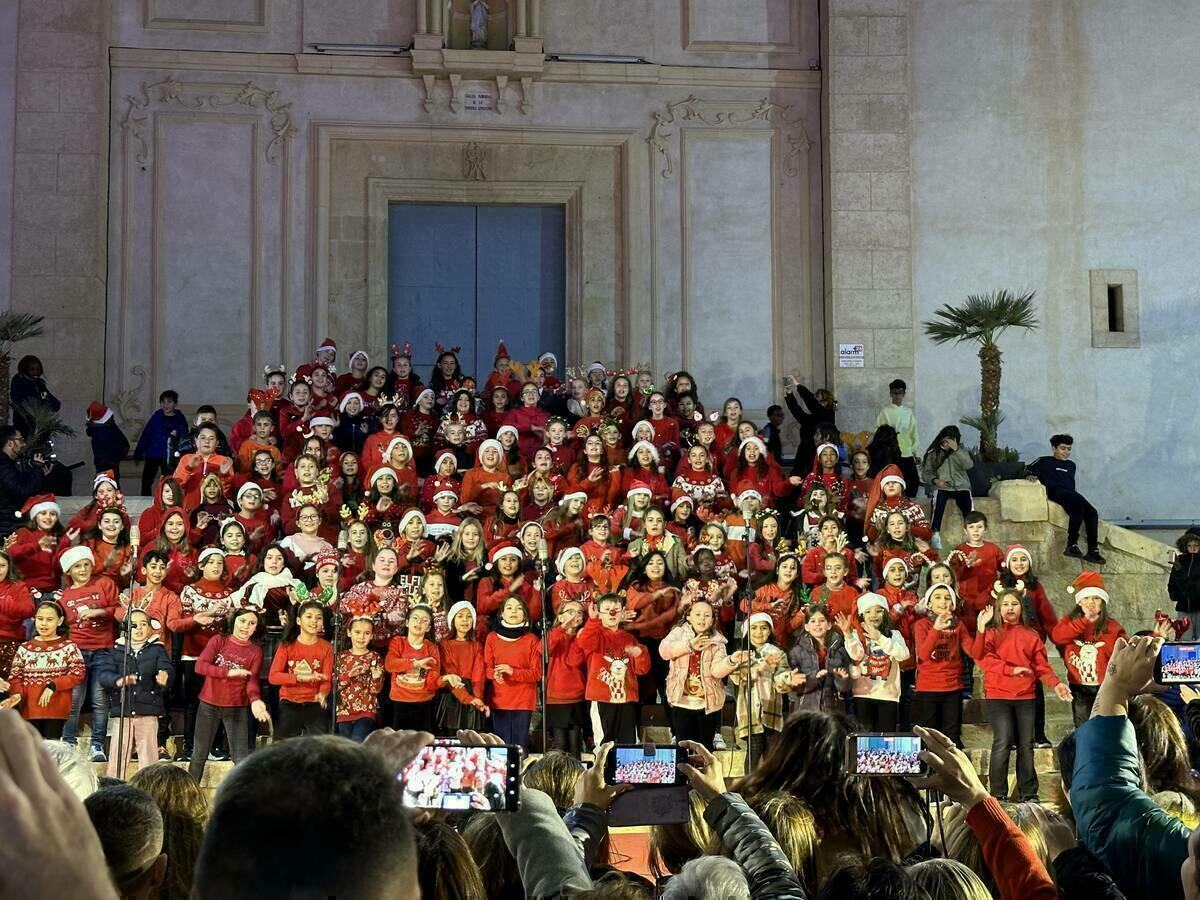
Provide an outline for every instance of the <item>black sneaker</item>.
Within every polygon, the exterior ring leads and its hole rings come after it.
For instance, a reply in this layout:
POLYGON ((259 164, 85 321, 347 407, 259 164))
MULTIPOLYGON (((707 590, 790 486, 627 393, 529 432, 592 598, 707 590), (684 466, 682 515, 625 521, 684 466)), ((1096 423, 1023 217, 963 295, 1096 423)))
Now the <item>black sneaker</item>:
POLYGON ((1107 561, 1100 553, 1097 548, 1091 548, 1084 557, 1084 560, 1098 564, 1103 564, 1107 561))
POLYGON ((1036 740, 1033 745, 1035 749, 1051 749, 1053 745, 1048 739, 1043 737, 1036 740))
POLYGON ((1064 556, 1076 558, 1084 558, 1084 555, 1076 544, 1068 544, 1064 551, 1064 556))
POLYGON ((181 762, 190 762, 192 757, 192 751, 190 747, 181 747, 175 752, 174 761, 181 762))

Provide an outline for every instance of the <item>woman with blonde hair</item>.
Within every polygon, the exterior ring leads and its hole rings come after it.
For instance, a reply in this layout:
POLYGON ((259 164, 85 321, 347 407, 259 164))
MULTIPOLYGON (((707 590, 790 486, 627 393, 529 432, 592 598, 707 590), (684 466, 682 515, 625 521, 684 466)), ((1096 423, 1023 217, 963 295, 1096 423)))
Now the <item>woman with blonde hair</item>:
POLYGON ((163 852, 167 854, 168 860, 166 875, 158 895, 159 900, 186 900, 190 897, 194 870, 210 811, 208 800, 199 783, 184 769, 162 761, 138 770, 129 780, 130 784, 148 793, 157 803, 163 818, 163 852))
POLYGON ((992 896, 980 878, 969 868, 958 860, 934 858, 922 861, 908 868, 908 873, 914 882, 926 892, 931 900, 992 900, 992 896))

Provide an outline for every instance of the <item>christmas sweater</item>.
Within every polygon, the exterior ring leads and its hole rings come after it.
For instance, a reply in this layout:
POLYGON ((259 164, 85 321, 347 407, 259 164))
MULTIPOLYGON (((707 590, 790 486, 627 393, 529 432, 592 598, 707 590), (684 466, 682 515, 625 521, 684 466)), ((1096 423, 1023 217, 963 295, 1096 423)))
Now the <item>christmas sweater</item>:
POLYGON ((261 647, 254 643, 241 641, 230 635, 218 635, 207 643, 196 662, 195 672, 205 679, 199 695, 200 700, 213 706, 224 707, 244 707, 261 698, 259 683, 263 655, 261 647), (243 669, 251 672, 248 677, 228 677, 227 673, 233 669, 243 669))
POLYGON ((23 621, 35 615, 35 605, 28 585, 21 582, 0 582, 0 641, 22 641, 25 637, 23 621))
POLYGON ((417 703, 432 700, 438 690, 441 674, 441 654, 437 644, 427 637, 419 647, 414 647, 406 635, 398 635, 390 641, 384 663, 385 670, 392 674, 390 698, 398 702, 417 703), (427 667, 417 668, 413 663, 423 659, 431 660, 427 667))
POLYGON ((866 523, 866 535, 872 541, 877 540, 885 531, 887 517, 893 512, 898 511, 902 513, 909 524, 911 534, 915 537, 928 541, 932 536, 932 531, 923 509, 910 498, 903 495, 896 497, 881 497, 878 503, 871 513, 870 520, 866 523))
POLYGON ((618 704, 638 702, 638 677, 647 674, 650 668, 650 653, 631 635, 622 630, 605 628, 597 618, 588 620, 576 637, 576 642, 586 661, 587 669, 586 700, 618 704), (633 647, 640 648, 640 653, 629 653, 633 647))
POLYGON ((991 592, 999 574, 1003 557, 1002 551, 996 544, 985 541, 978 547, 973 547, 966 543, 962 543, 948 555, 947 560, 957 578, 958 594, 962 601, 962 617, 974 635, 978 613, 992 602, 991 592))
POLYGON ((178 595, 162 586, 152 589, 140 585, 136 585, 122 595, 114 616, 118 623, 122 623, 129 612, 136 610, 145 611, 149 617, 151 626, 156 637, 165 644, 170 633, 179 633, 191 626, 191 617, 184 615, 178 595))
POLYGON ((468 705, 478 698, 482 703, 484 696, 484 647, 479 641, 471 640, 449 639, 440 644, 443 666, 443 675, 456 675, 463 679, 465 685, 461 688, 452 688, 451 693, 461 703, 468 705))
POLYGON ((182 655, 186 659, 196 659, 208 642, 222 631, 225 616, 233 609, 234 605, 230 598, 232 592, 223 582, 201 579, 183 588, 179 595, 182 613, 188 620, 180 629, 184 634, 182 655), (194 617, 202 613, 212 614, 215 618, 210 625, 201 625, 195 622, 194 617))
POLYGON ((1115 619, 1108 619, 1102 632, 1097 632, 1095 624, 1081 616, 1076 618, 1064 617, 1052 628, 1051 639, 1058 647, 1066 665, 1069 683, 1095 687, 1102 683, 1117 639, 1126 636, 1125 630, 1115 619))
POLYGON ((850 673, 852 693, 857 698, 894 702, 898 702, 900 694, 900 663, 908 659, 911 653, 902 636, 897 630, 888 635, 883 635, 877 640, 866 635, 861 626, 852 629, 845 639, 846 650, 852 662, 850 673))
POLYGON ((570 600, 582 603, 585 616, 593 599, 594 583, 585 575, 579 581, 573 582, 565 578, 560 578, 551 586, 551 609, 554 615, 558 614, 559 609, 563 602, 570 600))
POLYGON ((313 644, 303 644, 299 640, 280 645, 273 659, 269 675, 270 684, 280 686, 280 699, 293 703, 310 703, 317 702, 318 693, 328 695, 332 685, 333 652, 332 645, 319 637, 313 644), (323 677, 318 681, 299 682, 298 676, 304 674, 318 674, 323 677))
POLYGON ((929 615, 916 618, 913 628, 913 638, 916 650, 916 690, 920 692, 943 692, 958 691, 963 688, 963 656, 972 652, 974 641, 964 621, 956 618, 950 630, 943 631, 934 628, 934 617, 929 615))
POLYGON ((78 587, 67 587, 61 593, 60 602, 65 611, 71 639, 80 650, 105 649, 114 646, 114 615, 118 605, 118 594, 115 584, 108 578, 94 578, 85 585, 78 587), (101 609, 106 615, 86 619, 80 618, 80 613, 88 609, 101 609))
POLYGON ((50 641, 31 640, 19 645, 14 656, 9 677, 11 696, 21 696, 19 710, 24 719, 67 719, 70 713, 72 689, 83 682, 85 674, 84 661, 79 649, 73 642, 65 638, 56 638, 50 641), (39 706, 39 699, 47 686, 54 686, 53 696, 47 706, 39 706))
POLYGON ((822 584, 812 591, 812 603, 829 607, 831 617, 835 619, 840 612, 855 620, 857 612, 857 600, 859 593, 853 585, 844 584, 837 588, 832 588, 827 584, 822 584))
POLYGON ((378 713, 378 697, 384 685, 383 667, 378 654, 369 650, 363 654, 356 654, 349 649, 339 654, 337 669, 337 707, 336 714, 338 722, 348 722, 365 718, 376 720, 378 713), (375 675, 372 670, 379 670, 375 675))

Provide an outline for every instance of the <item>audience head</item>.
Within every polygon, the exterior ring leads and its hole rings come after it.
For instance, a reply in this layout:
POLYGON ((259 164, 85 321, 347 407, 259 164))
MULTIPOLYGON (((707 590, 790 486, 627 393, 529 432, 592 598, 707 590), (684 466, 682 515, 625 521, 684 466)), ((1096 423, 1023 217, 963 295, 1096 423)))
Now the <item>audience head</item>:
POLYGON ((669 880, 661 900, 750 900, 751 895, 745 873, 737 863, 727 858, 718 856, 701 856, 686 863, 680 872, 669 880))
POLYGON ((876 858, 864 864, 860 863, 844 866, 836 871, 825 883, 817 896, 817 900, 929 900, 929 896, 900 865, 888 860, 876 858))
POLYGON ((1169 707, 1155 696, 1139 695, 1129 699, 1128 716, 1134 729, 1147 791, 1161 806, 1165 803, 1181 808, 1193 817, 1200 802, 1200 782, 1193 776, 1187 742, 1178 719, 1169 707))
POLYGON ((695 791, 689 793, 689 820, 685 823, 668 823, 652 826, 649 853, 649 865, 651 873, 658 879, 679 873, 688 861, 718 852, 719 842, 704 818, 705 804, 695 791))
POLYGON ((158 887, 164 883, 168 857, 162 852, 164 833, 162 816, 153 798, 143 790, 123 783, 99 789, 84 800, 84 804, 101 843, 111 879, 121 898, 150 898, 156 896, 158 887))
POLYGON ((76 796, 82 801, 98 789, 98 776, 89 762, 78 754, 73 747, 61 741, 52 741, 48 740, 43 742, 45 748, 59 773, 76 796))
POLYGON ((525 895, 517 862, 507 846, 495 815, 477 815, 471 817, 462 831, 462 835, 481 874, 489 900, 507 900, 525 895))
POLYGON ((417 871, 412 827, 402 802, 400 785, 372 750, 343 739, 327 736, 286 740, 254 753, 233 769, 220 786, 198 859, 192 896, 198 900, 236 898, 408 897, 417 895, 417 871))
POLYGON ((422 900, 486 900, 487 894, 480 871, 465 840, 452 826, 442 821, 432 820, 416 825, 416 845, 417 871, 422 900))
POLYGON ((952 859, 929 859, 909 867, 907 871, 913 882, 927 894, 931 900, 991 900, 991 895, 984 884, 974 872, 962 863, 952 859))
POLYGON ((792 794, 780 791, 759 794, 748 803, 773 835, 805 888, 811 892, 817 887, 816 852, 819 839, 813 814, 804 802, 792 794))
POLYGON ((540 790, 549 796, 557 809, 564 810, 570 808, 574 803, 574 795, 576 784, 580 776, 585 770, 583 763, 569 754, 553 749, 528 765, 522 776, 522 784, 524 788, 540 790))
POLYGON ((171 896, 188 896, 209 812, 208 800, 200 786, 187 770, 163 761, 140 769, 130 779, 130 784, 143 790, 155 799, 162 815, 164 832, 163 849, 167 856, 167 865, 164 890, 171 896))

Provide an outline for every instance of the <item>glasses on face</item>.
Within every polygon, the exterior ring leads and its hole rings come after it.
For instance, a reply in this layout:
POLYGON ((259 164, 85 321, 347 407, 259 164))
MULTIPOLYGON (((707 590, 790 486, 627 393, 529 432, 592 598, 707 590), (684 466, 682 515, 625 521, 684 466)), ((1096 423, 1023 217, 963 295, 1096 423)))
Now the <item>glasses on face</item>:
POLYGON ((298 517, 298 521, 305 522, 314 522, 319 521, 320 517, 316 514, 308 514, 306 515, 302 515, 298 517))

